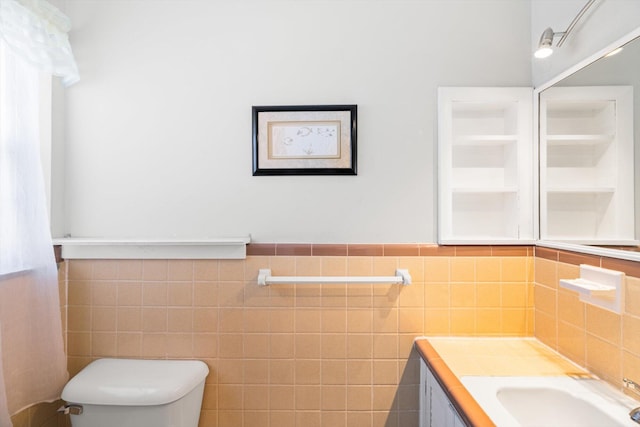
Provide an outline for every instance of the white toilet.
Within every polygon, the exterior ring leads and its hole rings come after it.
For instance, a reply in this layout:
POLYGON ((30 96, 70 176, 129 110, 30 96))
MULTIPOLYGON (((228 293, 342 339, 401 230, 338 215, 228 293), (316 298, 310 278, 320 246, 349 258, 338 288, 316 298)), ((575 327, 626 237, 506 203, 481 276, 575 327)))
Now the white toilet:
POLYGON ((112 359, 100 359, 91 363, 67 383, 62 392, 62 399, 68 403, 60 410, 70 414, 72 427, 197 427, 199 419, 206 376, 209 371, 207 365, 201 361, 112 359))

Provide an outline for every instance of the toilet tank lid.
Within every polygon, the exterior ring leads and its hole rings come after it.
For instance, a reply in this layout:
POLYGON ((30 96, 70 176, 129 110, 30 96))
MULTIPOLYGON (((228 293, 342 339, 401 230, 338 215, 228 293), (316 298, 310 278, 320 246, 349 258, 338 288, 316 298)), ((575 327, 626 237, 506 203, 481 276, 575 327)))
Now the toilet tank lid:
POLYGON ((207 365, 201 361, 193 360, 149 360, 127 359, 98 359, 87 366, 67 383, 63 390, 61 397, 67 402, 79 404, 134 406, 147 406, 167 404, 177 400, 183 397, 204 381, 209 372, 207 365))

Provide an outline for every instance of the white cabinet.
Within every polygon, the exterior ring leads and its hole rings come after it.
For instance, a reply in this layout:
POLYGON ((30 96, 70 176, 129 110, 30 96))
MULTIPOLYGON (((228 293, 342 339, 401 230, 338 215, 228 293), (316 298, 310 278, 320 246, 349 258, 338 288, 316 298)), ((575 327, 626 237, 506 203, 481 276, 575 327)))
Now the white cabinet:
POLYGON ((588 87, 551 87, 540 94, 540 237, 544 240, 553 240, 584 244, 635 244, 634 217, 633 95, 633 88, 629 86, 592 86, 588 87))
POLYGON ((465 424, 453 406, 442 388, 425 362, 421 359, 420 372, 420 404, 419 427, 465 427, 465 424))
POLYGON ((534 228, 533 175, 532 88, 479 88, 445 87, 438 91, 439 117, 438 155, 439 159, 439 242, 446 244, 498 244, 531 243, 535 241, 534 228))

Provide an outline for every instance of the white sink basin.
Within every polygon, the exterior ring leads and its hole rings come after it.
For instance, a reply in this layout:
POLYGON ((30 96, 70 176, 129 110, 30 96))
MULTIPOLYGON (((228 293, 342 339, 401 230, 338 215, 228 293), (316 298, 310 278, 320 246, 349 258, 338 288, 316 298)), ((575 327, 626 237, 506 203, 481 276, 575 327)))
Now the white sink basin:
POLYGON ((485 377, 468 376, 460 378, 463 384, 498 427, 574 427, 639 427, 629 417, 628 412, 635 407, 640 406, 639 402, 611 387, 605 382, 595 379, 578 379, 567 377, 485 377))

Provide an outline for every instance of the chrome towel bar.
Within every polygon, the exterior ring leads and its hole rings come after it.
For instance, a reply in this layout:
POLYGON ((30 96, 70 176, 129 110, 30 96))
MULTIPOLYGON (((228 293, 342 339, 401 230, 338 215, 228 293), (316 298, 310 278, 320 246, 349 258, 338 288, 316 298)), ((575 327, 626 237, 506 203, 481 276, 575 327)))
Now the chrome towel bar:
POLYGON ((408 269, 396 269, 396 276, 271 276, 271 269, 260 269, 258 275, 257 282, 259 286, 265 286, 271 284, 309 284, 314 283, 319 284, 328 283, 362 283, 366 284, 368 283, 383 284, 387 283, 409 285, 412 279, 408 269))

